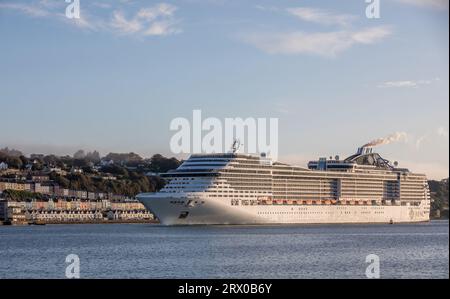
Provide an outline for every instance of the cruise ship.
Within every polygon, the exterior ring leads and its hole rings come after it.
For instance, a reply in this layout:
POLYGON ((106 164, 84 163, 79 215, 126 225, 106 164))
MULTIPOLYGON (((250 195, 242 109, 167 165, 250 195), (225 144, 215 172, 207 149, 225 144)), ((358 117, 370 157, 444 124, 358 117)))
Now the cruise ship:
POLYGON ((323 224, 346 223, 397 223, 429 221, 430 207, 430 194, 426 176, 414 173, 404 168, 399 168, 396 162, 392 164, 377 153, 370 146, 363 146, 354 154, 345 159, 333 158, 322 158, 308 163, 307 167, 292 166, 277 162, 273 162, 263 154, 259 156, 240 154, 235 151, 222 154, 195 154, 185 161, 175 170, 162 175, 167 181, 166 186, 156 193, 142 193, 137 196, 138 200, 165 225, 274 224, 323 224))

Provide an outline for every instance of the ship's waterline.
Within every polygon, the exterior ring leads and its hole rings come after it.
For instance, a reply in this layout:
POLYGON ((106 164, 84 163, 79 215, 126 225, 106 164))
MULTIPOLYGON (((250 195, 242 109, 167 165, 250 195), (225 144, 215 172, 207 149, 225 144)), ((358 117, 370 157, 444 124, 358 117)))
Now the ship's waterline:
POLYGON ((168 183, 160 192, 151 194, 140 194, 136 197, 165 225, 214 224, 300 224, 349 223, 396 223, 429 221, 430 197, 426 175, 413 173, 406 169, 394 166, 370 148, 359 148, 357 153, 344 160, 320 159, 309 163, 307 168, 298 167, 270 161, 265 158, 234 153, 222 154, 193 155, 176 170, 163 175, 168 179, 168 183))

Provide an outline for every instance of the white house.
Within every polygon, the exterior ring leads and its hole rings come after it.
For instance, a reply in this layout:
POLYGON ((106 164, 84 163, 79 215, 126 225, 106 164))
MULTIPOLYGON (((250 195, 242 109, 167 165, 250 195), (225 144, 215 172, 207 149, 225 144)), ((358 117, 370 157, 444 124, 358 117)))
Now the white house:
POLYGON ((0 170, 7 170, 8 168, 8 164, 4 163, 6 162, 1 162, 0 165, 0 170))
POLYGON ((106 160, 101 160, 101 163, 100 161, 101 166, 107 166, 112 165, 114 164, 114 160, 108 160, 110 161, 106 160))

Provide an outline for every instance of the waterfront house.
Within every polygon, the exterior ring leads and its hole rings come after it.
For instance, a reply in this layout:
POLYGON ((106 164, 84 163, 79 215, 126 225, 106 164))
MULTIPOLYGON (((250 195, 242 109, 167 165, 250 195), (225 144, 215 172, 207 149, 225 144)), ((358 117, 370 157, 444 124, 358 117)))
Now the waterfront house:
POLYGON ((69 197, 74 198, 78 197, 77 196, 77 192, 78 191, 74 190, 69 189, 68 193, 69 191, 69 197))
POLYGON ((10 184, 9 182, 1 181, 0 182, 0 191, 3 191, 9 189, 8 186, 9 188, 10 184))
POLYGON ((79 204, 79 209, 82 210, 90 210, 90 202, 88 201, 80 201, 79 204))
POLYGON ((54 183, 50 183, 48 184, 49 188, 49 194, 56 195, 60 194, 60 186, 58 184, 54 183))
POLYGON ((69 190, 64 188, 61 188, 59 185, 56 189, 55 187, 54 190, 53 195, 56 196, 64 197, 68 197, 69 190))
POLYGON ((48 223, 55 222, 85 222, 103 220, 103 214, 99 211, 72 211, 64 210, 62 211, 34 211, 28 212, 26 216, 29 220, 43 222, 50 222, 48 223))
POLYGON ((111 202, 108 200, 104 199, 100 202, 102 202, 102 208, 105 209, 111 209, 111 202))
POLYGON ((79 194, 81 194, 80 198, 83 199, 87 199, 88 198, 87 195, 87 191, 81 191, 81 193, 79 194))
POLYGON ((35 182, 33 187, 32 190, 32 191, 36 193, 47 194, 52 194, 50 193, 50 189, 51 189, 49 184, 39 183, 40 182, 35 182))
POLYGON ((0 201, 0 220, 3 221, 9 221, 11 224, 16 225, 20 225, 25 224, 27 223, 25 214, 25 210, 23 207, 22 203, 14 202, 4 200, 6 201, 0 201))
POLYGON ((47 209, 50 210, 54 210, 56 206, 55 202, 51 199, 49 199, 47 203, 47 209))
POLYGON ((62 210, 66 208, 67 207, 66 205, 66 201, 62 199, 58 199, 55 204, 56 210, 62 210))
POLYGON ((28 179, 34 182, 45 182, 50 180, 48 175, 43 173, 33 173, 28 175, 28 179))

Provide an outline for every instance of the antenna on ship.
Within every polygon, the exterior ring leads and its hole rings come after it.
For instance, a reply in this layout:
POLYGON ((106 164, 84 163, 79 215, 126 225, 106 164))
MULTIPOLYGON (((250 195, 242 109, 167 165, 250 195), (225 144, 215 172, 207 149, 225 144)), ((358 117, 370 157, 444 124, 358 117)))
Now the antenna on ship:
POLYGON ((241 146, 241 143, 239 139, 235 139, 233 142, 231 149, 232 153, 234 154, 238 152, 241 146))

